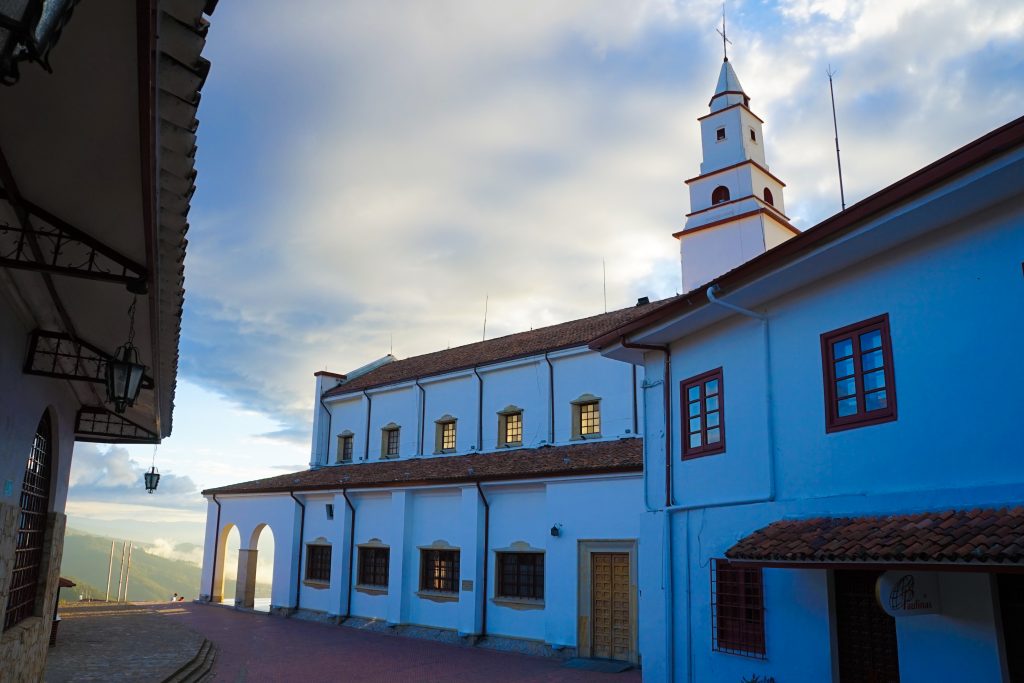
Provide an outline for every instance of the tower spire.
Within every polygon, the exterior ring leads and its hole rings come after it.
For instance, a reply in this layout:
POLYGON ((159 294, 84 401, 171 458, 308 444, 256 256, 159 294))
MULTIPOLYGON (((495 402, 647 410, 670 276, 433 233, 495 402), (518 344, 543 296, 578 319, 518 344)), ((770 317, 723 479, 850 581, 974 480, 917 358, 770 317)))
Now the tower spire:
POLYGON ((723 61, 728 63, 727 44, 731 44, 731 41, 727 38, 726 31, 726 21, 725 4, 723 1, 722 8, 722 28, 716 30, 722 38, 723 44, 723 61))

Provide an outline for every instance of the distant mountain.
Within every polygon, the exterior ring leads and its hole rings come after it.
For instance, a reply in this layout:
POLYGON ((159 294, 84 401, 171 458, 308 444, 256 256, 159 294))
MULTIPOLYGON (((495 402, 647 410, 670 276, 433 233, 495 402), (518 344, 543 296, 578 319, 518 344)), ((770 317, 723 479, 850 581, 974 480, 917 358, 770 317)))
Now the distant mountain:
MULTIPOLYGON (((123 541, 70 529, 66 532, 61 571, 61 575, 80 584, 73 589, 63 589, 61 597, 66 600, 77 600, 79 595, 102 600, 107 593, 106 584, 110 562, 111 541, 115 546, 111 583, 109 591, 111 601, 116 598, 118 587, 118 575, 121 564, 123 541)), ((188 600, 194 599, 201 592, 199 588, 201 570, 199 566, 190 562, 162 557, 149 553, 145 544, 134 543, 128 580, 127 600, 132 601, 156 601, 169 600, 173 592, 183 596, 188 600)), ((267 584, 256 584, 256 597, 268 597, 271 587, 267 584)), ((233 579, 225 580, 225 597, 234 596, 235 587, 233 579)))

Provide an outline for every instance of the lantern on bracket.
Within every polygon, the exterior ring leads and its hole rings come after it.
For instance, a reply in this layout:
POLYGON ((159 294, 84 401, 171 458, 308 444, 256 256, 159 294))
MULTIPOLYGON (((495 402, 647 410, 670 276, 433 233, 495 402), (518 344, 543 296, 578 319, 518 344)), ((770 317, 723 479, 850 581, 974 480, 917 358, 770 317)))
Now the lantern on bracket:
POLYGON ((145 371, 145 366, 140 363, 138 351, 133 343, 135 331, 134 326, 136 299, 133 298, 129 311, 129 333, 128 340, 116 350, 113 357, 106 362, 106 380, 107 400, 114 405, 115 413, 124 413, 126 409, 134 404, 140 392, 145 371))

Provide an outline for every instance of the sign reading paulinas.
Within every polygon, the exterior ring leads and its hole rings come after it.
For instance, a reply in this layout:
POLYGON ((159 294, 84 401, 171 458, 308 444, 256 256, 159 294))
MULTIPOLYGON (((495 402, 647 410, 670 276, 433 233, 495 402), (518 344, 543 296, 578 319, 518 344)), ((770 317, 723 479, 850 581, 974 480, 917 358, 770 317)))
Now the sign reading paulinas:
POLYGON ((888 571, 879 578, 876 587, 876 597, 884 611, 894 617, 900 617, 939 613, 941 609, 938 575, 934 572, 888 571))

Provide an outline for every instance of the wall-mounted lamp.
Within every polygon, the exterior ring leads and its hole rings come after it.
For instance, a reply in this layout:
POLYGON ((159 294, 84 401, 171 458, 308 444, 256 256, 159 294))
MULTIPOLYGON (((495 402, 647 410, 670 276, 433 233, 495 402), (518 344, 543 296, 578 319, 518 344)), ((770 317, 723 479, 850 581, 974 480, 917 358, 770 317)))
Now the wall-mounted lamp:
POLYGON ((560 537, 560 531, 563 525, 556 523, 550 528, 550 533, 552 537, 560 537))

